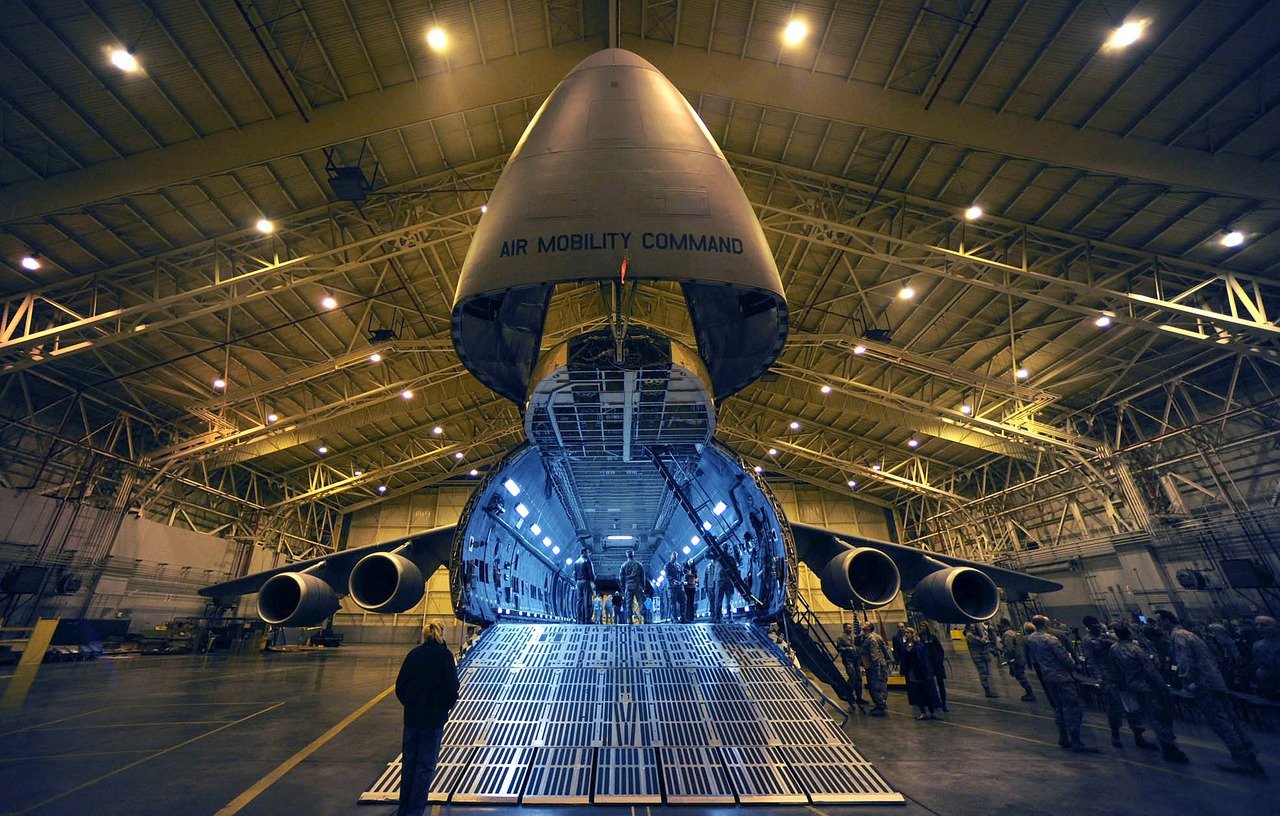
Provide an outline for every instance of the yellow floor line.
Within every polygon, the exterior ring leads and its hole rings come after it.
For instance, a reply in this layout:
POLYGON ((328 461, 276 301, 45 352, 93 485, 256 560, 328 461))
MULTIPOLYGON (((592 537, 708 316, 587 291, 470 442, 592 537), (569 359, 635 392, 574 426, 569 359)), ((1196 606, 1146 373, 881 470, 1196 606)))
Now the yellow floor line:
POLYGON ((215 816, 232 816, 240 811, 291 770, 367 712, 375 705, 394 691, 394 685, 388 687, 302 749, 290 757, 222 808, 216 812, 215 816))
POLYGON ((80 791, 97 783, 163 755, 170 753, 202 739, 246 721, 284 705, 286 701, 281 701, 235 721, 228 723, 130 763, 48 798, 25 809, 16 812, 16 816, 22 816, 80 791))

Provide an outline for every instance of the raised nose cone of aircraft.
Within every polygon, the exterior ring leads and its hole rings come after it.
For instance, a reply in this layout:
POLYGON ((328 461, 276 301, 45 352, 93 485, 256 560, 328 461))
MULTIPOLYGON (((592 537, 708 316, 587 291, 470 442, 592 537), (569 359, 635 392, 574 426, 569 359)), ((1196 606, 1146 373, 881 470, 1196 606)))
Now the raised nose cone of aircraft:
POLYGON ((553 288, 558 284, 615 280, 636 281, 676 281, 682 287, 699 353, 707 368, 716 400, 721 400, 752 382, 776 359, 786 338, 787 314, 780 278, 762 230, 737 179, 700 119, 675 87, 649 63, 628 51, 610 48, 583 60, 550 94, 523 135, 494 190, 463 265, 453 309, 453 339, 461 359, 481 381, 521 405, 528 394, 553 288))

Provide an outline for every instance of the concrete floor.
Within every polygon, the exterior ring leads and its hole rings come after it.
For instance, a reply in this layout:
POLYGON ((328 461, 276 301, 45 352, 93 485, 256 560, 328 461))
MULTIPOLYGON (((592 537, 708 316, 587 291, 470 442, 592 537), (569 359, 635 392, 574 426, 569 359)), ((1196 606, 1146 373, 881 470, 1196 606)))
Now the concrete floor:
MULTIPOLYGON (((353 646, 313 653, 148 657, 43 666, 20 709, 0 711, 0 813, 155 816, 177 814, 326 814, 386 816, 394 807, 357 805, 355 801, 399 751, 400 709, 393 697, 373 701, 391 685, 407 647, 353 646)), ((785 814, 988 814, 996 812, 1085 815, 1280 814, 1280 736, 1254 733, 1269 779, 1240 778, 1212 767, 1228 757, 1214 735, 1204 727, 1178 722, 1179 740, 1193 763, 1182 767, 1163 764, 1153 752, 1111 748, 1103 716, 1090 711, 1086 738, 1103 750, 1099 755, 1073 755, 1058 749, 1049 705, 1019 703, 1020 689, 1004 674, 996 680, 1001 699, 983 699, 972 665, 964 655, 952 660, 951 713, 943 722, 917 722, 908 714, 904 693, 891 692, 890 718, 852 717, 847 729, 863 754, 908 800, 906 807, 761 807, 758 812, 785 814)), ((629 814, 652 811, 715 814, 743 808, 597 807, 593 814, 629 814)), ((433 811, 491 815, 517 808, 454 806, 433 811)), ((582 808, 518 808, 520 813, 581 814, 582 808)), ((0 676, 0 688, 15 680, 0 676)))

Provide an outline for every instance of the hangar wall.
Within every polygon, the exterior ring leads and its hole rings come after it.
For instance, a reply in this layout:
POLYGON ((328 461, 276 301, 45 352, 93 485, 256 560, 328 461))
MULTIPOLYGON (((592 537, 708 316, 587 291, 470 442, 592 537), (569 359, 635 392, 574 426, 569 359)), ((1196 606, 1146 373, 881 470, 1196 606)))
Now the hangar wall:
MULTIPOLYGON (((44 562, 80 578, 82 588, 70 595, 46 595, 33 617, 131 618, 131 632, 138 632, 173 618, 201 614, 206 600, 196 594, 197 588, 221 579, 230 568, 234 547, 228 540, 126 514, 116 527, 112 509, 97 507, 86 501, 66 502, 34 492, 0 488, 0 569, 33 562, 42 546, 48 542, 44 562), (104 540, 108 541, 104 552, 95 548, 104 540)), ((21 604, 13 608, 8 618, 15 625, 23 625, 31 614, 29 601, 18 595, 21 604)))

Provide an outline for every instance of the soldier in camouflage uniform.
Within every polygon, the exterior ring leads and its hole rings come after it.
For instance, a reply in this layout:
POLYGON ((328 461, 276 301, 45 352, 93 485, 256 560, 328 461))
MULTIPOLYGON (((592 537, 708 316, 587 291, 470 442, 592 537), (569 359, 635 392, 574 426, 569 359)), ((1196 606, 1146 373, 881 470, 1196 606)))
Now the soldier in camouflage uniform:
POLYGON ((1204 717, 1230 751, 1233 761, 1229 764, 1218 764, 1218 769, 1254 776, 1263 776, 1266 772, 1257 759, 1252 742, 1244 732, 1229 702, 1225 682, 1207 646, 1197 635, 1182 627, 1177 616, 1166 610, 1158 610, 1156 614, 1159 625, 1170 637, 1173 644, 1178 673, 1184 691, 1190 692, 1204 717))
POLYGON ((1123 747, 1120 732, 1122 724, 1126 718, 1133 733, 1136 747, 1155 749, 1154 745, 1145 740, 1141 715, 1136 711, 1127 711, 1121 696, 1117 677, 1110 653, 1117 640, 1095 616, 1089 615, 1081 619, 1086 631, 1082 638, 1082 648, 1092 673, 1099 681, 1099 693, 1107 712, 1112 744, 1118 748, 1123 747))
POLYGON ((863 624, 860 648, 865 670, 868 692, 872 700, 873 708, 870 714, 874 716, 886 716, 887 684, 890 660, 890 652, 884 640, 874 629, 874 625, 869 621, 863 624))
POLYGON ((1134 700, 1142 716, 1153 728, 1165 761, 1186 764, 1190 759, 1177 747, 1169 701, 1169 691, 1152 658, 1142 646, 1133 640, 1132 631, 1122 622, 1111 626, 1117 642, 1110 647, 1109 656, 1119 690, 1134 700))
POLYGON ((968 646, 970 657, 975 666, 986 697, 991 698, 1000 697, 990 687, 990 647, 988 639, 979 627, 975 624, 967 624, 964 630, 965 639, 968 646))
POLYGON ((1083 712, 1081 701, 1072 674, 1075 665, 1072 657, 1060 640, 1048 631, 1049 619, 1043 615, 1036 615, 1031 619, 1036 631, 1025 639, 1029 662, 1036 666, 1048 697, 1055 712, 1055 722, 1059 731, 1059 746, 1080 753, 1097 753, 1097 750, 1085 745, 1081 739, 1083 712))
POLYGON ((861 638, 855 637, 852 624, 846 622, 843 626, 843 634, 836 641, 836 647, 847 675, 850 687, 849 699, 853 700, 860 708, 864 706, 863 688, 860 646, 858 642, 861 638))
POLYGON ((1033 702, 1037 699, 1029 682, 1026 677, 1026 651, 1025 642, 1021 633, 1017 632, 1008 620, 1002 620, 1001 625, 1001 652, 1008 665, 1009 675, 1014 678, 1024 690, 1021 700, 1025 702, 1033 702))

